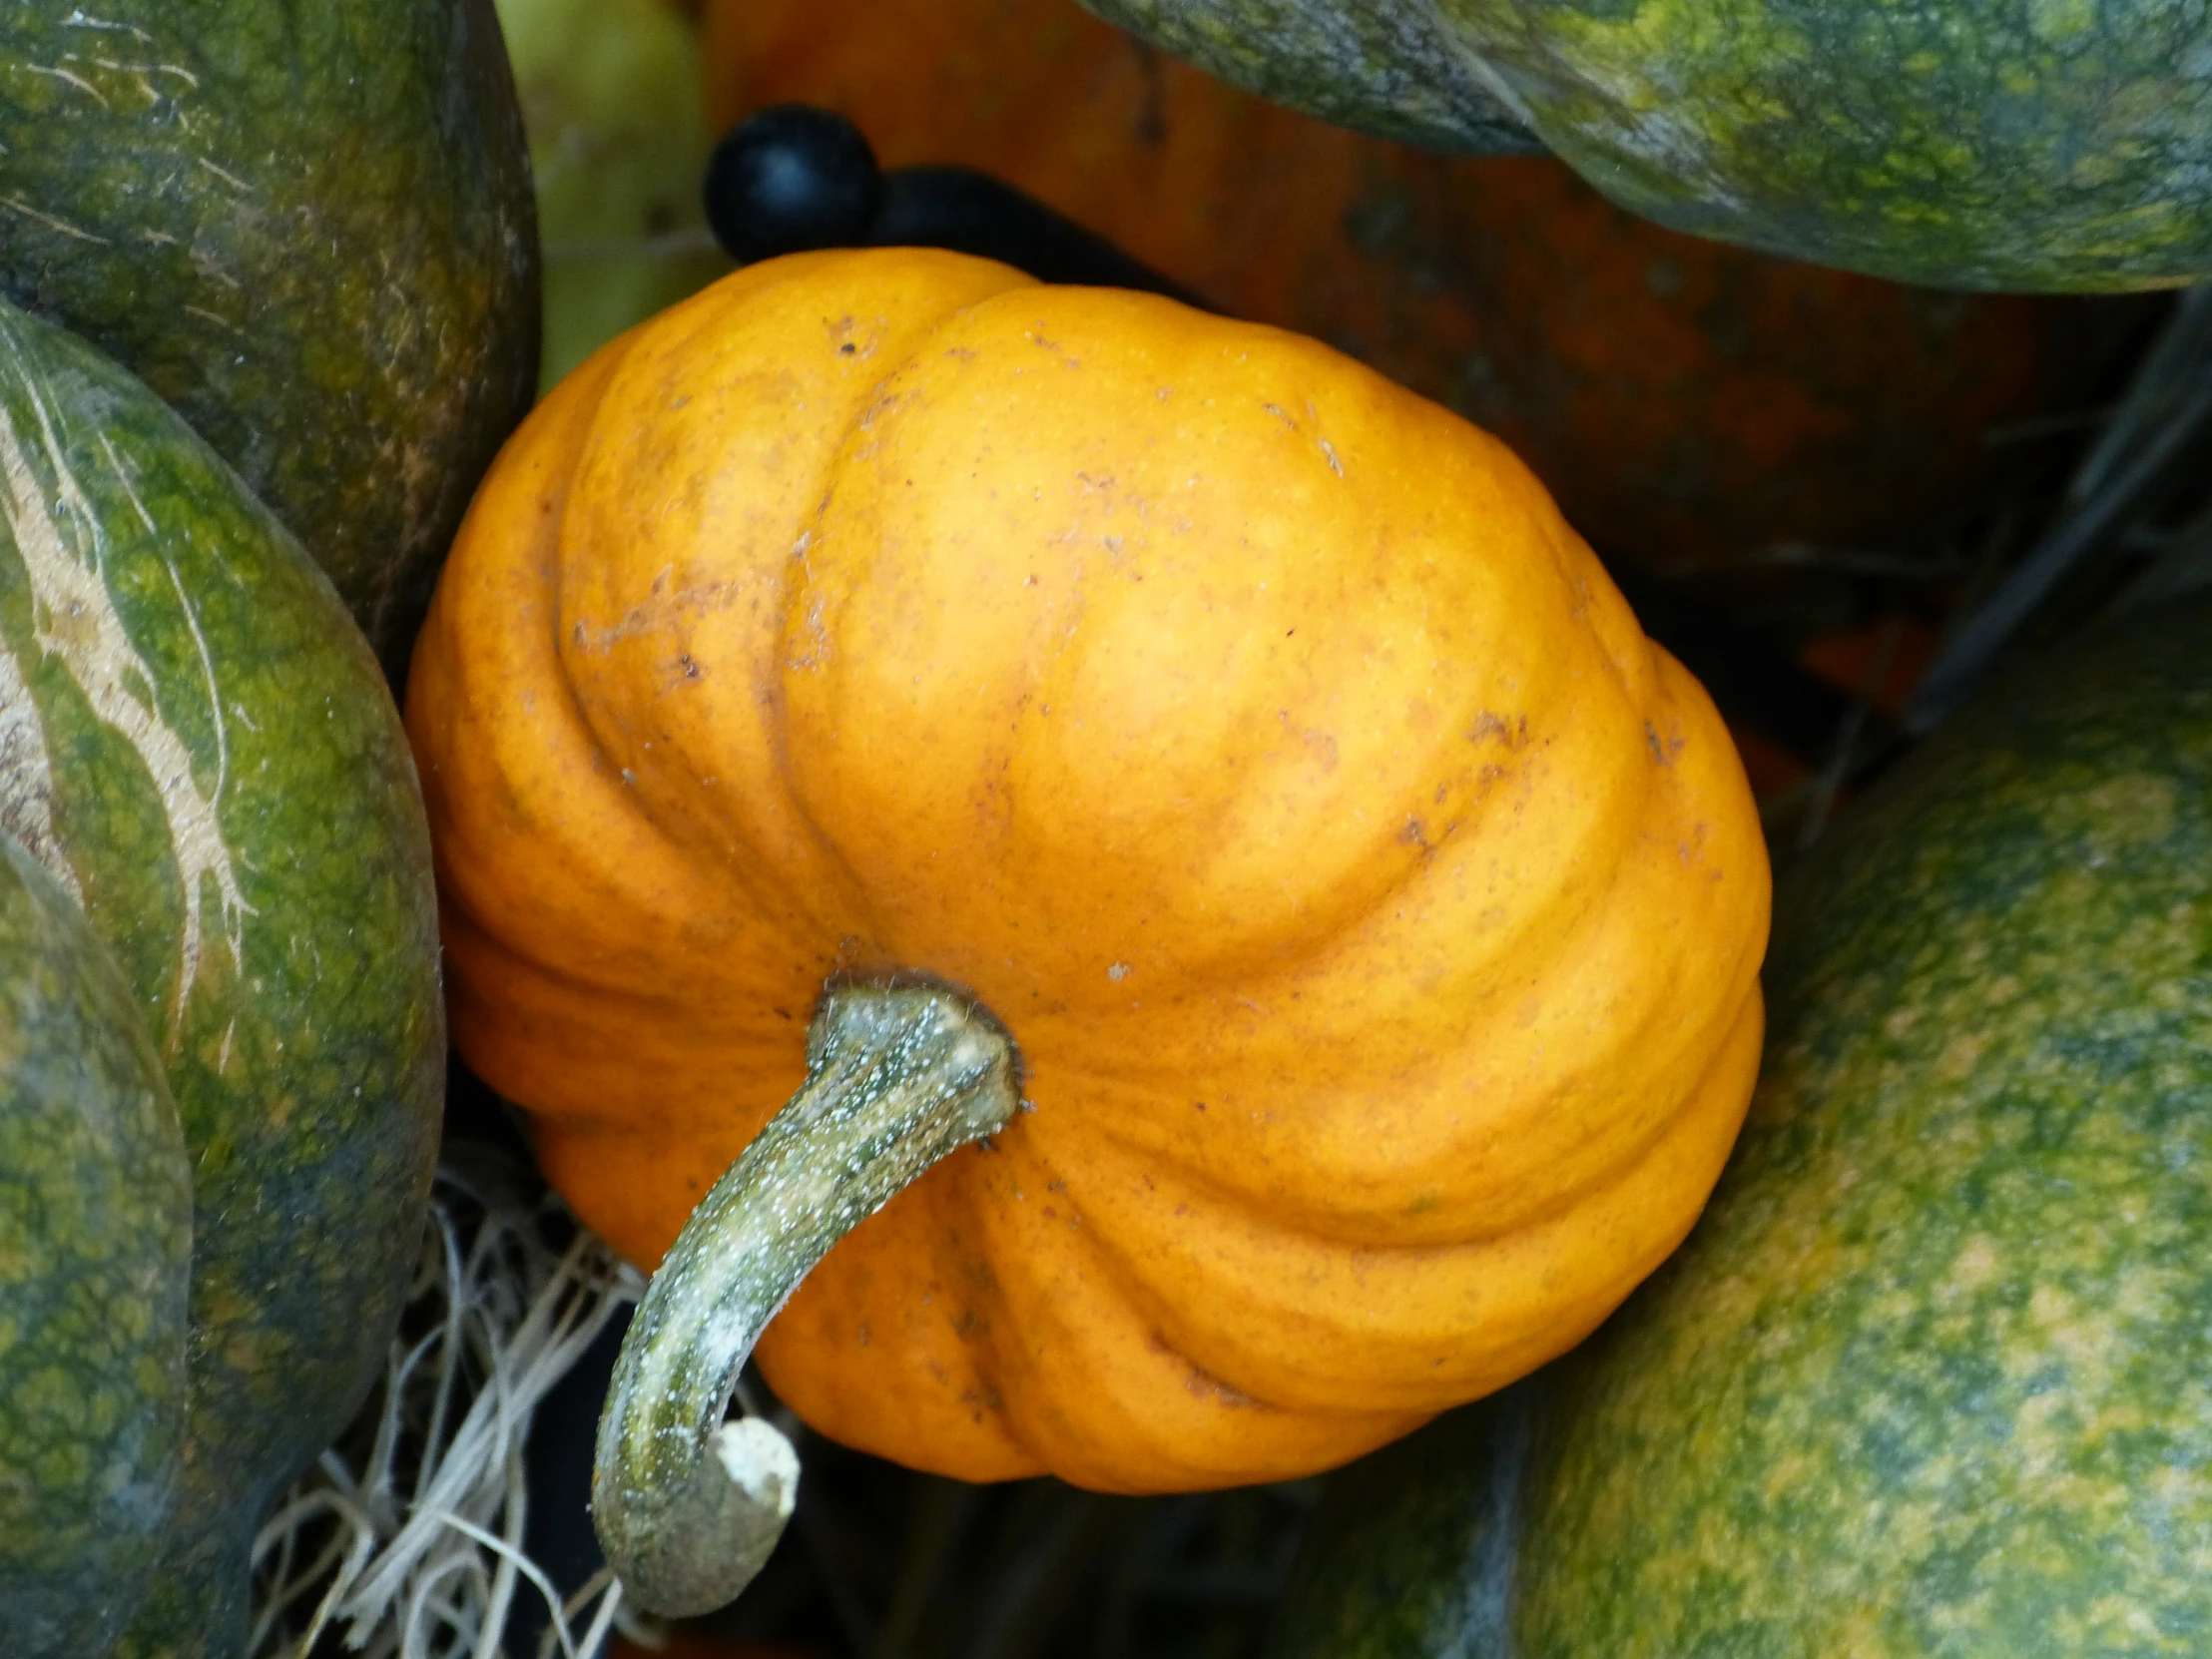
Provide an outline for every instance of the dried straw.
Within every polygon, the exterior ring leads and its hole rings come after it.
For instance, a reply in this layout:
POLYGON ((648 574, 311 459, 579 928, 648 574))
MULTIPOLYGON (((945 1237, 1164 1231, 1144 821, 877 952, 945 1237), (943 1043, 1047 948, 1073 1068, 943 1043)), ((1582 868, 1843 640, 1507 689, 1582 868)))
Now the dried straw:
POLYGON ((619 1584, 605 1571, 565 1601, 521 1547, 529 1500, 522 1455, 535 1408, 643 1282, 528 1175, 486 1148, 450 1147, 437 1174, 421 1259, 383 1380, 354 1424, 285 1494, 256 1540, 256 1618, 249 1650, 252 1659, 303 1659, 321 1644, 379 1659, 506 1659, 501 1642, 518 1595, 538 1595, 549 1609, 538 1659, 592 1659, 618 1624, 651 1641, 621 1613, 619 1584))

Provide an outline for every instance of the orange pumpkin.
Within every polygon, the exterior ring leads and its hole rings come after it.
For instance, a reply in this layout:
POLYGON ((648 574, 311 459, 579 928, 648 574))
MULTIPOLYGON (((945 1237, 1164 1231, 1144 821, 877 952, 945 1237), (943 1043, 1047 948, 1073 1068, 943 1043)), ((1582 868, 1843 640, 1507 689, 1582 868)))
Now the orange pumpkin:
MULTIPOLYGON (((795 1087, 835 1065, 805 1046, 824 982, 927 976, 965 989, 1012 1035, 1029 1110, 987 1143, 949 1155, 829 1252, 760 1343, 777 1394, 836 1440, 971 1480, 1051 1472, 1101 1489, 1177 1490, 1296 1475, 1341 1462, 1537 1366, 1589 1332, 1684 1236, 1732 1144, 1756 1066, 1769 872, 1742 768, 1704 692, 1641 632, 1601 568, 1509 451, 1459 419, 1313 341, 1119 290, 1041 287, 1001 266, 939 253, 797 256, 744 270, 602 350, 539 406, 479 490, 416 653, 408 706, 436 844, 456 1041, 472 1067, 527 1112, 548 1178, 625 1257, 650 1266, 795 1087)), ((693 1447, 712 1432, 740 1354, 685 1362, 701 1421, 654 1430, 693 1447)), ((845 1165, 784 1144, 774 1203, 845 1165)), ((632 1343, 680 1321, 650 1299, 632 1343)))
POLYGON ((718 132, 761 105, 794 100, 833 106, 861 126, 886 166, 951 162, 997 172, 1231 312, 1321 337, 1485 426, 1524 456, 1582 532, 1645 567, 1680 572, 1798 542, 1854 551, 1889 544, 1973 505, 2024 452, 1991 444, 2004 427, 2096 403, 2111 387, 2154 301, 1957 294, 1905 286, 1668 232, 1612 206, 1550 157, 1445 158, 1367 138, 1265 103, 1137 42, 1066 0, 708 0, 703 19, 709 128, 718 132))

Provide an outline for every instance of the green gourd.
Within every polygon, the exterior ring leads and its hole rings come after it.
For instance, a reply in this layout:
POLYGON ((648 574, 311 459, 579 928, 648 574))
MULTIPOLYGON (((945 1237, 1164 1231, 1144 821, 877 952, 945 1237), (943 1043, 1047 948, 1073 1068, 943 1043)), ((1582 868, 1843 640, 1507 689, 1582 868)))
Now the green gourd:
MULTIPOLYGON (((1424 1582, 1462 1592, 1485 1580, 1476 1510, 1487 1501, 1513 1544, 1489 1618, 1463 1641, 1406 1641, 1399 1659, 2030 1659, 2212 1652, 2212 678, 2202 651, 2212 612, 2202 601, 2155 620, 2098 631, 2003 687, 1924 746, 1781 888, 1767 979, 1772 1017, 1765 1070, 1732 1161, 1693 1236, 1603 1330, 1545 1375, 1519 1476, 1485 1498, 1512 1442, 1482 1430, 1359 1499, 1371 1553, 1457 1527, 1462 1546, 1424 1582)), ((1371 1652, 1330 1622, 1374 1588, 1377 1573, 1321 1539, 1298 1575, 1338 1586, 1287 1623, 1273 1659, 1349 1659, 1371 1652)))
POLYGON ((544 250, 544 339, 539 383, 548 389, 600 345, 734 269, 707 229, 701 189, 711 145, 704 121, 697 26, 669 0, 498 0, 528 135, 544 250))
POLYGON ((2046 0, 2001 6, 1977 0, 1894 0, 1878 5, 1818 0, 1085 0, 1098 13, 1263 95, 1342 123, 1441 149, 1510 148, 1518 121, 1616 203, 1672 228, 1905 281, 1968 288, 2101 291, 2186 282, 2212 273, 2212 15, 2196 0, 2046 0))
POLYGON ((0 700, 9 735, 0 769, 6 826, 79 894, 93 930, 117 958, 168 1075, 191 1153, 194 1204, 188 1424, 176 1519, 163 1535, 153 1591, 117 1650, 133 1659, 235 1659, 244 1649, 251 1537, 274 1492, 341 1428, 381 1367, 421 1239, 439 1115, 445 1048, 428 843, 413 764, 377 663, 327 580, 226 465, 150 390, 74 335, 0 304, 0 700))
POLYGON ((179 408, 324 566, 389 670, 399 674, 442 558, 478 478, 532 398, 538 349, 537 244, 524 136, 491 0, 22 0, 0 9, 0 293, 91 339, 179 408))
POLYGON ((0 1650, 14 1659, 95 1659, 109 1650, 151 1580, 156 1546, 173 1513, 185 1410, 185 1347, 192 1213, 187 1147, 160 1061, 120 972, 67 893, 12 836, 0 831, 0 1650))

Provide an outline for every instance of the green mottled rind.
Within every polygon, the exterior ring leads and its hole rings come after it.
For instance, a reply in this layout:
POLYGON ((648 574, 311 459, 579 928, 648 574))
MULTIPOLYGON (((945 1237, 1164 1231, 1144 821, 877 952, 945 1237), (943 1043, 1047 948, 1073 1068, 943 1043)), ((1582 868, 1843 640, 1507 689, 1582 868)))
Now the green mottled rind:
POLYGON ((112 1645, 151 1579, 156 1547, 171 1518, 185 1414, 187 1294, 192 1244, 190 1174, 182 1128, 156 1052, 119 971, 70 899, 10 836, 0 832, 0 1651, 13 1659, 99 1659, 112 1645))
POLYGON ((2199 606, 2145 629, 2098 636, 2005 689, 1920 751, 1815 866, 1784 887, 1773 940, 1769 1058, 1735 1157, 1691 1242, 1566 1369, 1571 1383, 1533 1457, 1525 1499, 1514 1659, 1890 1659, 2203 1655, 2212 1649, 2212 613, 2199 606))
POLYGON ((1897 279, 1963 288, 2105 290, 2184 282, 2212 274, 2212 11, 2200 0, 2028 0, 2002 6, 1951 0, 1840 5, 1831 0, 1103 0, 1099 8, 1231 78, 1330 118, 1381 130, 1398 118, 1412 137, 1486 149, 1497 103, 1461 92, 1471 78, 1503 97, 1545 143, 1618 204, 1673 228, 1897 279))
POLYGON ((118 957, 164 1059, 192 1152, 196 1210, 188 1437, 183 1490, 157 1584, 122 1653, 231 1659, 243 1649, 248 1542, 272 1492, 340 1428, 380 1367, 423 1232, 445 1053, 427 833, 412 763, 388 690, 335 593, 286 532, 172 410, 78 339, 0 306, 0 672, 27 689, 0 787, 9 829, 79 884, 93 926, 118 957), (198 949, 184 874, 196 870, 198 949))
POLYGON ((1082 0, 1097 15, 1268 99, 1380 137, 1436 149, 1510 155, 1542 148, 1498 94, 1494 76, 1460 50, 1430 0, 1082 0))
POLYGON ((1510 1659, 1503 1641, 1503 1612, 1511 1581, 1516 1512, 1539 1377, 1454 1412, 1331 1475, 1304 1536, 1269 1634, 1265 1659, 1510 1659))
POLYGON ((399 670, 473 486, 532 396, 538 350, 536 237, 523 135, 490 0, 23 0, 0 8, 0 292, 93 340, 174 403, 295 533, 332 578, 388 668, 399 670))

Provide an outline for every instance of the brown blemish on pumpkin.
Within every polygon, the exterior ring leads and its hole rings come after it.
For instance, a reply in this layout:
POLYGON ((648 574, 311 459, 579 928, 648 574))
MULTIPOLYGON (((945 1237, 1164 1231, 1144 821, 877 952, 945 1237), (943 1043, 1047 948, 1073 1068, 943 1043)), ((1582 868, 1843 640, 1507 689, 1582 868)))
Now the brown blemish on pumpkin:
POLYGON ((962 1391, 959 1396, 965 1402, 978 1408, 976 1420, 980 1420, 981 1412, 1000 1413, 1004 1410, 1003 1395, 995 1385, 985 1382, 962 1391))
POLYGON ((1185 1369, 1184 1385, 1188 1392, 1202 1400, 1234 1410, 1273 1410, 1266 1402, 1244 1392, 1203 1369, 1176 1350, 1155 1332, 1148 1341, 1154 1352, 1170 1358, 1185 1369))
MULTIPOLYGON (((723 580, 683 588, 671 593, 663 592, 666 573, 654 583, 653 597, 625 612, 621 620, 609 627, 596 629, 588 619, 580 619, 572 626, 571 637, 577 648, 605 654, 618 644, 665 629, 683 619, 696 619, 728 609, 738 600, 742 584, 723 580)), ((689 665, 692 661, 688 654, 681 661, 689 665)))
POLYGON ((1493 741, 1500 742, 1510 749, 1524 747, 1528 740, 1528 723, 1525 714, 1514 720, 1486 709, 1479 712, 1467 735, 1468 741, 1478 743, 1493 741))

